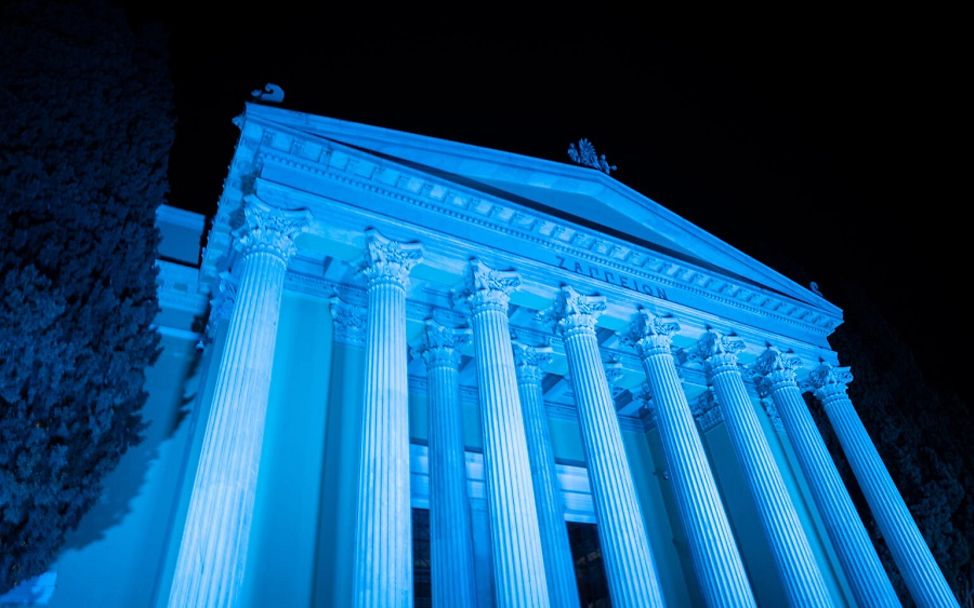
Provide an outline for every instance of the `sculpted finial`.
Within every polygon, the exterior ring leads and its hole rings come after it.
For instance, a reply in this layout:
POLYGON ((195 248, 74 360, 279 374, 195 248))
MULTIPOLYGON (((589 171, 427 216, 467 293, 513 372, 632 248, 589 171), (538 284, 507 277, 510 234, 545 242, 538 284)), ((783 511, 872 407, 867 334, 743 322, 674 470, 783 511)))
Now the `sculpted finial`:
POLYGON ((267 103, 283 103, 285 95, 283 89, 278 85, 272 83, 268 83, 261 89, 256 89, 251 92, 251 97, 256 101, 267 103))
POLYGON ((593 168, 610 175, 612 171, 617 170, 617 167, 608 163, 604 154, 600 155, 596 152, 594 145, 586 138, 581 138, 577 144, 571 143, 567 151, 570 158, 577 164, 593 168))

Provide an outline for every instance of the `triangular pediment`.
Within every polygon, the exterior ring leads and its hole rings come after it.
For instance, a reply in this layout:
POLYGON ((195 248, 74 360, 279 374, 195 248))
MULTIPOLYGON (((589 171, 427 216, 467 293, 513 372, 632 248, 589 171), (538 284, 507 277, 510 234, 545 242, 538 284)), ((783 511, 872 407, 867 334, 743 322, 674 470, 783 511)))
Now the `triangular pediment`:
POLYGON ((703 267, 745 280, 835 314, 840 310, 821 297, 670 211, 658 203, 604 174, 592 169, 420 135, 261 105, 247 104, 247 115, 263 122, 276 123, 287 129, 330 140, 424 171, 445 179, 585 225, 703 267))

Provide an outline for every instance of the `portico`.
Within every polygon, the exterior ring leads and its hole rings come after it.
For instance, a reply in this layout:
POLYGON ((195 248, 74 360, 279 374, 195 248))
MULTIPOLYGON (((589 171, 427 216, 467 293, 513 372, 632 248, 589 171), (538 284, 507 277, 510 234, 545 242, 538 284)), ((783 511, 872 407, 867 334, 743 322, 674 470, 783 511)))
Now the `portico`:
POLYGON ((571 606, 579 601, 567 586, 572 562, 564 522, 595 523, 611 600, 616 606, 889 605, 896 597, 805 408, 800 386, 822 398, 888 537, 902 538, 899 563, 920 606, 950 605, 951 594, 889 479, 835 376, 820 366, 841 364, 826 338, 842 322, 839 308, 598 171, 251 104, 238 122, 241 136, 200 270, 216 294, 221 281, 240 286, 222 331, 215 397, 206 406, 204 448, 188 473, 195 478, 171 583, 170 605, 238 605, 268 572, 253 569, 245 540, 271 517, 283 498, 261 494, 257 478, 282 479, 287 466, 261 453, 266 420, 301 392, 276 376, 275 339, 285 339, 295 353, 313 343, 328 353, 326 419, 354 449, 311 451, 324 460, 320 511, 312 526, 319 539, 311 595, 322 605, 412 606, 414 594, 410 508, 430 509, 433 603, 449 606, 571 606), (302 317, 281 311, 282 298, 297 298, 335 324, 328 334, 301 330, 302 317), (775 433, 759 400, 772 398, 787 433, 775 433), (280 332, 268 322, 290 314, 280 332), (235 458, 242 444, 249 460, 235 458))

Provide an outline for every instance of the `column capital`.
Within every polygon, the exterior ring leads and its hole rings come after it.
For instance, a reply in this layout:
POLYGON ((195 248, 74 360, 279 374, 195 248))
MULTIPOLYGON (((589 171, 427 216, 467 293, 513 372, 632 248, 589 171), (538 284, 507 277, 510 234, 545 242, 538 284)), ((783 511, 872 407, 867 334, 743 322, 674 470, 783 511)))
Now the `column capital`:
POLYGON ((450 367, 455 369, 459 366, 461 355, 460 349, 469 342, 471 333, 470 328, 453 328, 443 325, 432 319, 428 319, 425 323, 425 344, 421 354, 426 363, 428 368, 441 367, 450 367))
POLYGON ((670 354, 671 341, 672 335, 679 331, 680 327, 671 317, 661 317, 653 314, 646 309, 640 308, 628 330, 621 336, 625 342, 633 345, 640 357, 647 357, 658 354, 670 354))
POLYGON ((217 326, 222 322, 230 319, 235 302, 239 281, 233 274, 227 271, 219 273, 218 287, 212 291, 209 303, 210 307, 207 322, 204 333, 205 343, 209 343, 214 340, 217 326))
POLYGON ((775 347, 768 346, 767 350, 761 354, 751 368, 754 373, 755 384, 760 396, 764 397, 773 394, 774 391, 789 385, 797 386, 796 370, 801 367, 801 360, 797 357, 787 353, 783 353, 775 347))
POLYGON ((624 389, 618 385, 625 374, 622 362, 616 358, 612 358, 603 363, 604 372, 613 396, 615 399, 624 389))
POLYGON ((286 264, 296 252, 295 239, 310 228, 311 214, 307 209, 283 209, 270 205, 253 195, 246 195, 244 199, 243 211, 244 223, 234 233, 236 240, 235 249, 243 256, 258 252, 265 252, 275 255, 286 264))
POLYGON ((477 258, 472 258, 468 264, 465 280, 466 291, 464 295, 469 302, 473 312, 490 309, 506 312, 509 304, 510 294, 521 286, 520 276, 512 270, 503 271, 493 269, 477 258))
POLYGON ((566 334, 577 330, 593 332, 599 316, 606 310, 606 298, 602 296, 589 296, 583 295, 570 286, 562 285, 553 313, 553 316, 562 332, 566 334))
POLYGON ((773 399, 769 396, 761 396, 760 402, 773 428, 780 432, 784 432, 784 426, 778 409, 773 399))
POLYGON ((807 385, 823 403, 830 398, 839 395, 844 395, 848 384, 853 380, 850 367, 835 367, 827 363, 823 363, 811 371, 806 381, 807 385))
POLYGON ((406 243, 392 240, 382 235, 376 230, 371 228, 365 231, 366 239, 366 254, 365 261, 361 270, 371 284, 379 282, 391 282, 404 287, 408 285, 409 274, 415 265, 422 260, 422 246, 416 242, 406 243))
POLYGON ((695 401, 692 408, 692 414, 697 421, 702 431, 706 432, 714 428, 723 421, 723 413, 712 389, 708 388, 702 393, 698 397, 695 401))
POLYGON ((644 382, 638 387, 633 387, 630 391, 633 400, 641 404, 638 414, 642 418, 649 428, 656 426, 656 414, 652 387, 648 382, 644 382))
POLYGON ((365 307, 347 303, 337 295, 333 295, 329 300, 333 323, 333 339, 339 343, 358 346, 364 346, 367 326, 367 315, 365 307))
POLYGON ((516 340, 512 342, 516 372, 519 381, 525 381, 540 382, 544 375, 543 368, 551 361, 553 349, 550 345, 536 346, 530 346, 516 340))
POLYGON ((727 335, 711 328, 706 331, 696 344, 695 355, 704 361, 711 374, 715 374, 738 369, 737 353, 745 350, 745 343, 741 339, 727 335))

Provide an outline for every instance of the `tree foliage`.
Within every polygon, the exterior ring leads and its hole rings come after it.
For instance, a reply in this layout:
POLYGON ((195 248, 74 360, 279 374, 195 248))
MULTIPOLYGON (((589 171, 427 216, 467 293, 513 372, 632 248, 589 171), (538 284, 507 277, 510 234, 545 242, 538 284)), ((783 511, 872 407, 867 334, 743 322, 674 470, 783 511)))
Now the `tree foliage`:
POLYGON ((106 2, 69 3, 20 0, 0 9, 0 190, 3 213, 0 217, 0 562, 0 592, 47 569, 68 533, 100 495, 102 480, 128 448, 141 439, 144 372, 158 354, 159 336, 150 326, 157 311, 154 264, 159 238, 153 215, 166 194, 168 153, 173 139, 172 96, 162 35, 135 34, 123 14, 106 2))
MULTIPOLYGON (((974 506, 969 497, 974 495, 974 463, 968 441, 974 430, 967 403, 955 393, 932 385, 926 381, 909 347, 857 286, 847 286, 833 299, 845 308, 846 322, 830 340, 845 365, 851 365, 855 379, 848 390, 859 414, 943 572, 962 605, 971 605, 974 599, 974 506)), ((908 592, 833 432, 820 408, 809 400, 818 423, 861 515, 876 543, 885 567, 905 605, 913 605, 908 592)))

